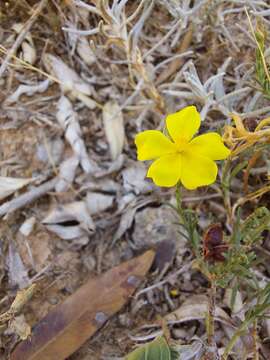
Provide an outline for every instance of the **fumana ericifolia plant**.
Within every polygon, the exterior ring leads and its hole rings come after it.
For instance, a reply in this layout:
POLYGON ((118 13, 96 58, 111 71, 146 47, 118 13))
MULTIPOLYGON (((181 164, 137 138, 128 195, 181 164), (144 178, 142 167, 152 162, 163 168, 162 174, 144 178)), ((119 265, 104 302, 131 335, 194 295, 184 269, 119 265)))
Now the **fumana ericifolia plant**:
MULTIPOLYGON (((226 360, 233 351, 234 346, 240 336, 250 333, 254 335, 254 359, 258 359, 257 333, 258 321, 270 307, 270 283, 262 288, 252 270, 256 260, 254 245, 261 240, 263 231, 269 228, 270 218, 270 213, 266 207, 258 208, 250 215, 246 219, 242 219, 240 206, 233 217, 228 198, 232 178, 238 174, 246 165, 248 161, 235 162, 240 153, 231 135, 239 128, 239 118, 235 117, 236 128, 227 126, 224 137, 231 146, 231 150, 226 147, 221 136, 215 132, 211 132, 195 136, 200 127, 200 116, 194 105, 167 116, 165 131, 147 130, 137 134, 135 141, 139 161, 153 160, 146 175, 159 187, 175 187, 176 209, 179 216, 179 221, 184 233, 188 238, 194 254, 196 268, 209 280, 208 309, 205 320, 207 339, 202 356, 203 359, 219 359, 226 360), (224 208, 229 212, 228 217, 232 231, 229 236, 224 236, 222 224, 211 224, 203 235, 199 234, 197 214, 190 209, 183 206, 181 189, 193 190, 203 186, 208 186, 216 181, 218 170, 216 162, 222 160, 221 167, 221 179, 220 190, 224 197, 224 208), (235 302, 236 294, 243 284, 248 295, 246 300, 248 311, 245 312, 245 318, 237 328, 220 355, 215 340, 215 323, 216 293, 219 288, 232 288, 231 305, 235 302)), ((170 339, 169 332, 165 331, 163 336, 158 337, 151 342, 138 348, 127 356, 127 360, 172 360, 181 359, 181 347, 170 339)), ((247 142, 243 148, 243 152, 258 145, 254 139, 259 140, 260 136, 256 133, 251 143, 247 142)))

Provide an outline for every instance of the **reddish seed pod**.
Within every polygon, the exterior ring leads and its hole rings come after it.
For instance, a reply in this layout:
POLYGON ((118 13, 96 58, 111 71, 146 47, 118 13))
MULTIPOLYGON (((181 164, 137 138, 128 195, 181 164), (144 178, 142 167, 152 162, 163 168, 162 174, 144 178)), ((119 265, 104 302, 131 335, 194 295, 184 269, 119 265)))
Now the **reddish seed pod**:
POLYGON ((221 261, 221 262, 225 260, 223 253, 227 251, 228 249, 228 244, 226 244, 223 240, 223 232, 221 224, 217 223, 218 224, 213 224, 208 227, 203 236, 203 251, 204 259, 209 262, 221 261))

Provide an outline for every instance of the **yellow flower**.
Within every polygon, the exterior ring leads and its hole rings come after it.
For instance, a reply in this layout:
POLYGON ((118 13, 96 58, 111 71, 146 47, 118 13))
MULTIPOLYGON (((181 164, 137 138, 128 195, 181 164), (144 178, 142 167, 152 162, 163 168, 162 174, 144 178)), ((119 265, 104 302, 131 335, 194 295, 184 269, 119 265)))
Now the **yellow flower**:
POLYGON ((214 160, 221 160, 226 158, 230 155, 230 150, 224 146, 221 136, 214 132, 209 133, 193 137, 200 127, 200 116, 195 107, 196 106, 189 106, 173 114, 168 115, 166 119, 166 124, 170 139, 164 135, 161 131, 153 130, 144 131, 136 135, 135 142, 137 149, 138 160, 142 161, 149 160, 155 160, 148 169, 147 176, 153 180, 155 184, 159 186, 170 187, 174 186, 180 181, 188 189, 194 189, 200 186, 212 184, 216 180, 218 168, 214 160))

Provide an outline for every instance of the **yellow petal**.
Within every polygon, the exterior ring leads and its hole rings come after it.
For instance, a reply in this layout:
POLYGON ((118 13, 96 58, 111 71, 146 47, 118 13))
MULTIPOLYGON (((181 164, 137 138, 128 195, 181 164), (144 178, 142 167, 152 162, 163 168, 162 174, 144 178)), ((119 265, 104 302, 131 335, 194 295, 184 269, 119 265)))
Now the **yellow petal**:
POLYGON ((151 178, 157 186, 172 187, 176 185, 180 178, 181 172, 181 158, 180 154, 173 154, 171 155, 167 155, 160 158, 154 161, 150 167, 147 173, 147 177, 151 178))
POLYGON ((213 160, 220 160, 224 159, 228 157, 230 153, 230 151, 223 143, 221 136, 219 134, 212 132, 214 133, 210 133, 204 134, 194 138, 189 144, 189 149, 199 155, 201 155, 209 158, 213 160))
POLYGON ((216 179, 217 175, 217 170, 218 172, 217 166, 214 161, 206 157, 198 155, 195 153, 188 151, 181 153, 181 163, 182 167, 181 176, 181 181, 184 186, 185 187, 190 190, 194 189, 198 187, 208 185, 213 183, 216 179))
POLYGON ((198 130, 200 126, 200 115, 197 111, 195 106, 189 106, 173 114, 168 115, 166 119, 166 123, 168 131, 171 137, 175 142, 179 142, 179 140, 184 139, 188 142, 198 130))
POLYGON ((177 152, 176 151, 175 143, 174 145, 162 132, 155 130, 148 130, 140 133, 136 135, 135 139, 135 143, 137 147, 137 156, 138 160, 142 161, 155 159, 161 156, 177 152))

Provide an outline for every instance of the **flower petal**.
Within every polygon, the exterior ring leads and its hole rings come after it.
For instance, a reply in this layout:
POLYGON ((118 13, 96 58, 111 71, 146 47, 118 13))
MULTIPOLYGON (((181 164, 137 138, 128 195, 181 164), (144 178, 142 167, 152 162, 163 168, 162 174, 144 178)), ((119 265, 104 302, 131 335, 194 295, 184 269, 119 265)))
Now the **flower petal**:
POLYGON ((146 176, 151 178, 157 186, 172 187, 176 185, 180 178, 181 172, 181 154, 174 154, 170 155, 167 155, 155 160, 149 168, 146 176))
POLYGON ((148 130, 140 133, 136 135, 135 139, 135 143, 137 147, 137 158, 141 161, 150 160, 169 154, 177 152, 176 151, 175 143, 174 145, 162 132, 155 130, 148 130))
POLYGON ((182 167, 181 176, 181 181, 184 186, 185 187, 190 190, 194 189, 198 187, 208 185, 213 183, 216 179, 217 175, 217 170, 218 172, 217 166, 214 161, 206 157, 202 156, 190 151, 186 151, 181 154, 181 163, 182 167))
POLYGON ((221 136, 217 133, 212 132, 214 133, 210 133, 204 134, 194 138, 190 143, 189 146, 190 151, 194 152, 198 154, 209 158, 213 160, 220 160, 224 159, 228 157, 230 153, 230 151, 223 143, 221 136))
POLYGON ((166 123, 168 131, 171 137, 176 143, 179 139, 183 138, 188 141, 189 141, 198 130, 200 126, 200 115, 197 111, 195 106, 188 106, 183 109, 173 114, 168 115, 166 119, 166 123))

